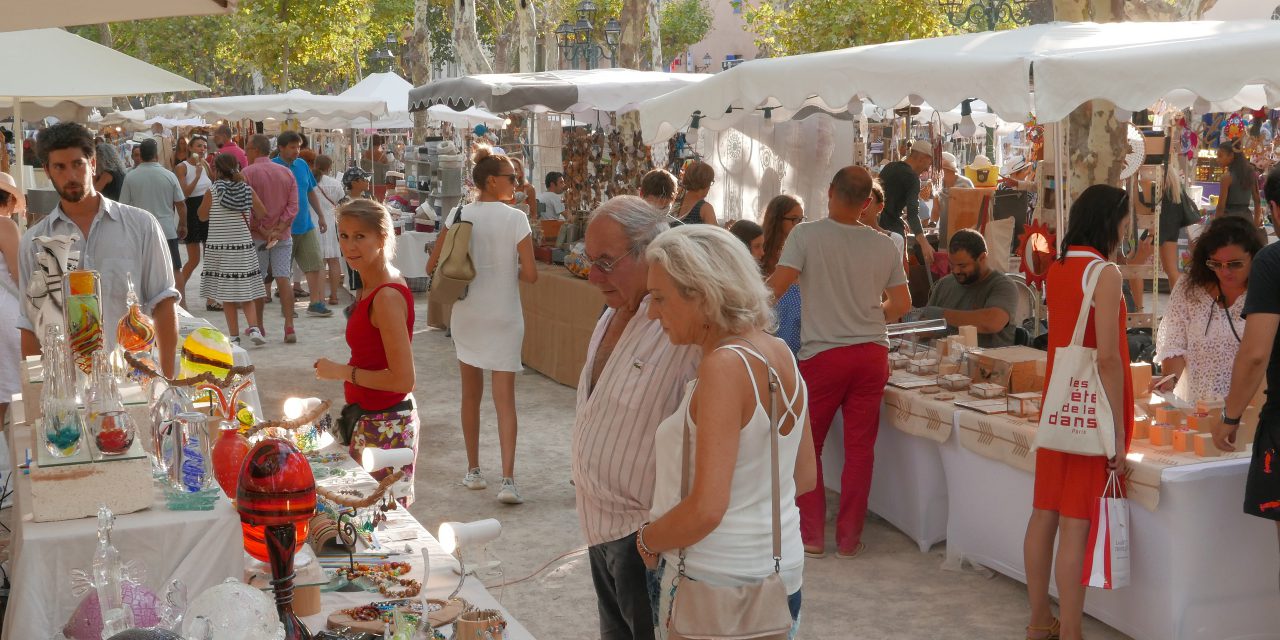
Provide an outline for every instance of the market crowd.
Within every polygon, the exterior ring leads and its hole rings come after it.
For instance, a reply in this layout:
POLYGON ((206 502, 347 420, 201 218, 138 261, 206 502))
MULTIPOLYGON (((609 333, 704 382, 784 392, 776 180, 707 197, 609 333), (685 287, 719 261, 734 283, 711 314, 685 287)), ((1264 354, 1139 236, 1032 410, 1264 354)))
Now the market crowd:
MULTIPOLYGON (((977 230, 955 230, 943 248, 930 244, 921 222, 947 218, 945 191, 967 185, 954 156, 939 153, 939 181, 920 180, 934 164, 935 147, 917 140, 899 160, 873 172, 859 165, 842 168, 831 178, 822 215, 807 216, 803 202, 783 194, 768 203, 758 223, 738 221, 726 230, 707 196, 716 176, 708 164, 690 161, 678 177, 659 169, 643 177, 638 195, 614 197, 591 212, 584 241, 590 281, 606 299, 578 382, 571 469, 598 602, 602 639, 666 638, 668 627, 711 614, 681 581, 748 590, 762 613, 758 622, 792 637, 801 622, 803 563, 829 555, 850 560, 867 551, 863 533, 890 348, 887 326, 904 318, 943 319, 949 327, 975 326, 984 347, 1018 343, 1021 321, 1016 285, 990 262, 994 247, 977 230), (826 536, 827 487, 819 461, 838 412, 845 446, 832 545, 826 536), (905 264, 948 266, 914 310, 905 264)), ((417 449, 419 422, 412 394, 414 297, 393 263, 395 244, 390 213, 367 195, 371 176, 356 167, 335 178, 331 158, 311 153, 298 133, 250 136, 241 148, 226 127, 186 140, 179 161, 153 139, 140 143, 130 171, 82 125, 66 123, 41 130, 35 152, 62 200, 21 238, 8 215, 0 216, 0 322, 21 331, 0 341, 0 396, 16 393, 18 354, 39 352, 34 326, 19 298, 30 290, 38 236, 77 236, 81 265, 101 272, 104 325, 115 326, 130 285, 156 321, 162 366, 171 375, 177 336, 176 308, 195 292, 209 310, 222 309, 232 340, 294 342, 294 295, 309 297, 306 314, 329 318, 347 269, 356 298, 346 310, 349 362, 316 361, 318 378, 343 382, 353 456, 366 446, 417 449), (264 321, 273 286, 283 311, 279 329, 264 321), (198 262, 203 268, 199 293, 184 289, 198 262), (295 290, 295 264, 309 291, 295 290)), ((1099 373, 1112 404, 1117 456, 1084 456, 1041 449, 1037 452, 1034 503, 1024 542, 1031 612, 1027 638, 1079 638, 1085 592, 1079 581, 1092 505, 1112 471, 1123 472, 1134 419, 1123 278, 1116 264, 1129 227, 1128 192, 1096 184, 1073 202, 1062 251, 1047 271, 1049 379, 1056 349, 1067 344, 1082 309, 1087 315, 1084 345, 1096 348, 1099 373), (1058 616, 1050 608, 1049 579, 1057 568, 1058 616), (1090 270, 1099 274, 1095 289, 1082 283, 1090 270)), ((1236 425, 1265 370, 1270 385, 1280 385, 1280 249, 1264 246, 1257 229, 1264 210, 1280 215, 1280 170, 1271 171, 1262 191, 1228 196, 1194 247, 1190 270, 1175 285, 1155 356, 1166 374, 1155 385, 1190 401, 1226 398, 1214 443, 1232 450, 1236 425)), ((515 480, 517 421, 515 386, 524 331, 518 284, 537 280, 530 218, 557 219, 564 215, 564 176, 549 173, 539 195, 516 160, 482 145, 472 160, 473 201, 444 216, 428 273, 449 236, 466 226, 475 276, 452 312, 452 333, 461 372, 460 408, 468 462, 461 484, 477 491, 489 487, 479 463, 480 404, 488 371, 501 444, 500 502, 524 502, 515 480)), ((1256 453, 1247 489, 1246 511, 1276 520, 1280 486, 1256 453)), ((1008 164, 1001 189, 1027 189, 1032 164, 1020 158, 1008 164)), ((1274 402, 1267 400, 1254 451, 1275 450, 1274 402)), ((0 174, 0 214, 23 204, 11 178, 0 174)))

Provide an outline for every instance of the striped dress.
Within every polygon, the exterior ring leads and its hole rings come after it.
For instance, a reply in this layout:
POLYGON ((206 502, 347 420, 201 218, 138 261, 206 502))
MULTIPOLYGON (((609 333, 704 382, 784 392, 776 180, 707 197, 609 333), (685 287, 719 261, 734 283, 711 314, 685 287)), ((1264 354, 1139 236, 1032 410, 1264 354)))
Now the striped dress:
POLYGON ((208 193, 211 203, 208 223, 209 227, 202 264, 203 269, 199 296, 222 302, 247 302, 266 296, 257 256, 247 222, 252 210, 253 192, 247 183, 217 180, 208 193))

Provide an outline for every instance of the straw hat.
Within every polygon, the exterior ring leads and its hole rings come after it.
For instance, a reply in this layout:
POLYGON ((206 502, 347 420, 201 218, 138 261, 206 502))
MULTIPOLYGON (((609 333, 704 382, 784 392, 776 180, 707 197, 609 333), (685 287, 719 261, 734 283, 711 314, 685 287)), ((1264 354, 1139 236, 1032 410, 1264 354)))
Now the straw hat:
POLYGON ((16 205, 14 209, 15 212, 26 212, 26 202, 25 197, 18 189, 15 179, 9 173, 0 172, 0 189, 12 195, 16 198, 16 205))
POLYGON ((957 159, 955 155, 949 152, 943 152, 940 154, 941 158, 941 165, 943 169, 953 171, 958 171, 957 159))
POLYGON ((994 168, 994 166, 988 157, 980 154, 975 157, 973 161, 969 166, 970 169, 977 170, 984 170, 994 168))
POLYGON ((1021 171, 1033 167, 1032 163, 1025 159, 1023 156, 1015 155, 1008 159, 1002 172, 1006 176, 1011 176, 1021 171))

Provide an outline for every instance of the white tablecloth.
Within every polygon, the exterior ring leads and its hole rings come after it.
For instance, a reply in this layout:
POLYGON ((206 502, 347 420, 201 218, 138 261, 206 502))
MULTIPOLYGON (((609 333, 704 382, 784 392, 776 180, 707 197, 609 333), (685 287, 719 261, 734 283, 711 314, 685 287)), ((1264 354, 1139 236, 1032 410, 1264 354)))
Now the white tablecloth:
MULTIPOLYGON (((1239 459, 1165 470, 1162 478, 1159 508, 1153 512, 1136 505, 1131 505, 1131 587, 1110 591, 1088 589, 1086 612, 1138 640, 1251 640, 1280 637, 1275 624, 1275 613, 1280 607, 1276 578, 1280 570, 1274 524, 1241 513, 1248 460, 1239 459)), ((1033 475, 965 450, 954 436, 941 450, 950 495, 950 515, 947 531, 948 559, 965 558, 1024 582, 1023 539, 1032 504, 1033 475)))
MULTIPOLYGON (((71 594, 70 570, 74 569, 90 570, 96 546, 96 518, 57 522, 33 523, 29 477, 17 472, 12 541, 8 570, 11 586, 2 635, 3 640, 49 638, 66 623, 80 601, 71 594)), ((192 596, 232 576, 242 575, 243 555, 239 517, 227 499, 221 498, 213 511, 171 512, 163 507, 163 498, 157 494, 157 504, 148 510, 117 516, 112 539, 123 560, 138 562, 146 568, 146 586, 162 596, 168 580, 181 579, 192 596)), ((31 441, 30 427, 21 425, 12 429, 12 464, 16 467, 31 441)))
MULTIPOLYGON (((886 422, 882 417, 876 444, 871 491, 868 502, 869 510, 883 518, 916 542, 922 552, 927 552, 933 545, 946 539, 948 511, 947 484, 939 452, 940 445, 934 441, 906 434, 886 422)), ((844 458, 842 418, 837 412, 823 452, 824 485, 838 493, 844 458)))
POLYGON ((427 276, 427 265, 429 258, 426 248, 438 235, 433 232, 404 231, 396 237, 396 252, 393 263, 405 278, 423 278, 427 276))

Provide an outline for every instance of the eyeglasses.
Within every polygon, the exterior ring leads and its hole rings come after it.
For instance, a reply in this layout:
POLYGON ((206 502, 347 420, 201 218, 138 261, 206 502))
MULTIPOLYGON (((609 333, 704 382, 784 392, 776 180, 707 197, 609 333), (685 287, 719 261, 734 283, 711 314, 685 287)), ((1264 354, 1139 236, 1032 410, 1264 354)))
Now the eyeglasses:
POLYGON ((783 220, 787 222, 798 223, 807 221, 807 216, 800 216, 798 217, 784 217, 783 220))
POLYGON ((1213 260, 1206 260, 1205 264, 1211 271, 1219 271, 1223 270, 1236 271, 1243 269, 1245 265, 1245 260, 1233 260, 1225 262, 1221 262, 1213 260))
POLYGON ((606 261, 602 259, 597 259, 590 262, 593 270, 598 269, 603 273, 608 274, 613 272, 619 262, 634 252, 634 246, 633 248, 617 258, 610 261, 606 261))
POLYGON ((514 185, 517 181, 517 175, 513 173, 511 174, 495 174, 494 178, 495 177, 501 177, 509 179, 514 185))

